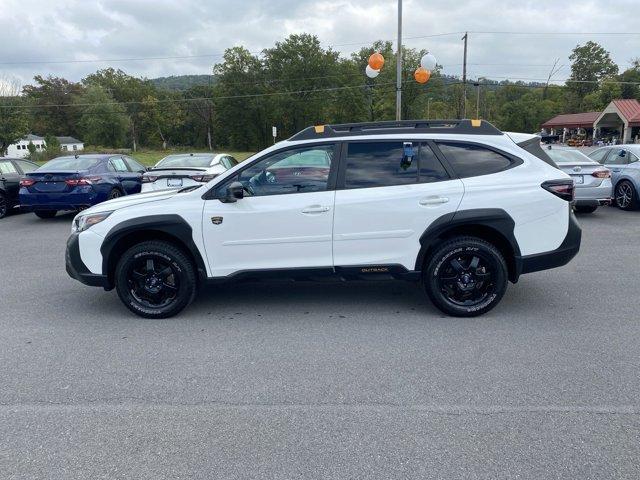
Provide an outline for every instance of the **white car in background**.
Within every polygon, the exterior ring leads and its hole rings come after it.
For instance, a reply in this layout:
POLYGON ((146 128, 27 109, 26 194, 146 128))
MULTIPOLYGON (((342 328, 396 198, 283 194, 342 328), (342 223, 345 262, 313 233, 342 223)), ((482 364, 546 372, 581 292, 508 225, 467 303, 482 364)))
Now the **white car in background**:
POLYGON ((208 182, 239 163, 232 155, 222 153, 218 154, 210 153, 186 153, 170 155, 162 159, 151 169, 142 176, 142 192, 184 188, 203 184, 208 182))

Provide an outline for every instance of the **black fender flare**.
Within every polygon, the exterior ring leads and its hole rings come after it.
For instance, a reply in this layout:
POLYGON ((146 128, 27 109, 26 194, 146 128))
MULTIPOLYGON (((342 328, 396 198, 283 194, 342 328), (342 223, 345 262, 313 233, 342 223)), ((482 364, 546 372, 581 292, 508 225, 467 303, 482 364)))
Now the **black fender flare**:
MULTIPOLYGON (((506 258, 507 263, 516 261, 520 256, 520 250, 514 234, 515 223, 512 217, 504 210, 487 208, 488 209, 471 209, 454 212, 443 215, 430 224, 419 239, 421 247, 416 260, 415 269, 421 270, 429 250, 448 233, 464 227, 478 227, 495 232, 506 241, 513 254, 513 258, 506 258)), ((519 275, 517 265, 513 265, 514 269, 511 276, 514 282, 519 275)))
POLYGON ((154 215, 129 219, 116 225, 107 233, 100 249, 103 258, 102 269, 104 275, 110 276, 110 262, 114 253, 121 253, 117 247, 120 241, 131 234, 150 232, 162 232, 162 237, 157 240, 163 240, 169 237, 184 248, 190 253, 196 264, 198 275, 202 281, 207 277, 207 270, 201 254, 193 239, 193 230, 184 218, 176 214, 169 214, 165 215, 154 215))

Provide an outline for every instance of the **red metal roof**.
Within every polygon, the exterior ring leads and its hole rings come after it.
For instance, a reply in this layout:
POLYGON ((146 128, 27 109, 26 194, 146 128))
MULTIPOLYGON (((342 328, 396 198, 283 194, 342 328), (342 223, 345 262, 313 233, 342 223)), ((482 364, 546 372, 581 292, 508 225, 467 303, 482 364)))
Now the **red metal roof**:
POLYGON ((602 112, 585 112, 587 113, 567 114, 562 114, 555 117, 542 124, 542 128, 564 128, 593 127, 593 124, 600 114, 602 112))
POLYGON ((634 124, 635 127, 637 123, 640 124, 640 101, 633 99, 619 99, 612 101, 620 112, 630 124, 634 124))

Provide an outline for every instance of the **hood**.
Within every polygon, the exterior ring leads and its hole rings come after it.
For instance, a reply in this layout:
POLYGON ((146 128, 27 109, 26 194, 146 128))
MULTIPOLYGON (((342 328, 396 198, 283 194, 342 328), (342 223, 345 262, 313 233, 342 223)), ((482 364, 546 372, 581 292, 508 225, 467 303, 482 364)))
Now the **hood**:
POLYGON ((168 199, 177 194, 179 190, 162 190, 160 191, 154 191, 130 195, 128 195, 100 203, 81 212, 82 214, 91 213, 96 213, 116 210, 127 207, 157 201, 168 199))

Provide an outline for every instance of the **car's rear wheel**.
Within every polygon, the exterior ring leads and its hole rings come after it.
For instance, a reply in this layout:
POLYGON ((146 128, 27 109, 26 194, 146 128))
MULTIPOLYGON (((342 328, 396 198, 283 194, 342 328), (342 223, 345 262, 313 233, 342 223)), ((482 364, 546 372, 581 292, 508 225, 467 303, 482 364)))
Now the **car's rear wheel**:
POLYGON ((34 212, 36 216, 42 219, 50 219, 56 216, 57 212, 58 211, 52 210, 37 210, 34 212))
POLYGON ((442 311, 452 316, 467 317, 477 316, 486 313, 498 304, 506 291, 508 279, 508 270, 503 256, 495 246, 488 242, 475 237, 460 236, 449 239, 435 249, 423 270, 423 282, 427 293, 434 305, 442 311))
POLYGON ((4 218, 7 214, 9 209, 8 200, 5 194, 1 192, 0 193, 0 219, 4 218))
POLYGON ((117 264, 115 274, 115 281, 116 289, 121 300, 133 313, 146 318, 166 318, 176 315, 192 302, 195 297, 197 286, 195 269, 191 260, 181 249, 170 243, 155 241, 149 241, 137 245, 126 251, 117 264))
POLYGON ((637 208, 637 193, 633 185, 628 180, 623 180, 617 184, 615 191, 615 201, 618 207, 624 210, 633 210, 637 208))
POLYGON ((120 190, 114 188, 109 194, 108 196, 108 200, 112 200, 118 198, 122 196, 122 194, 120 190))
POLYGON ((592 213, 596 211, 598 207, 596 206, 575 206, 575 211, 578 213, 587 214, 592 213))

